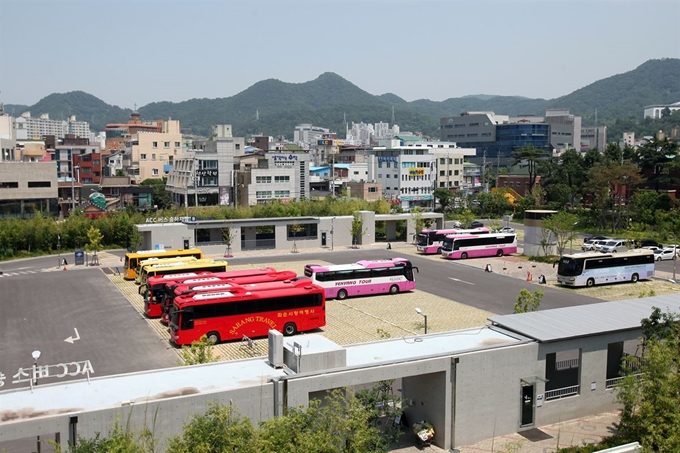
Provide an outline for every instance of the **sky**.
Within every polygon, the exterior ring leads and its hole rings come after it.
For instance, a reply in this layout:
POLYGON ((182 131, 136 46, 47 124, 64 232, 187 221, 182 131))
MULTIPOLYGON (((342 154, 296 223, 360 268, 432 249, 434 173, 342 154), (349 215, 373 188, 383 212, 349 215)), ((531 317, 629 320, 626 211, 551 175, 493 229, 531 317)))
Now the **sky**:
POLYGON ((425 98, 435 101, 475 94, 513 95, 547 99, 562 96, 602 79, 633 70, 649 59, 680 58, 680 0, 194 0, 0 0, 0 103, 32 105, 49 94, 80 90, 94 95, 109 104, 129 109, 160 101, 179 102, 195 98, 219 98, 233 96, 264 79, 276 79, 291 83, 303 83, 331 71, 371 94, 393 93, 408 101, 425 98))

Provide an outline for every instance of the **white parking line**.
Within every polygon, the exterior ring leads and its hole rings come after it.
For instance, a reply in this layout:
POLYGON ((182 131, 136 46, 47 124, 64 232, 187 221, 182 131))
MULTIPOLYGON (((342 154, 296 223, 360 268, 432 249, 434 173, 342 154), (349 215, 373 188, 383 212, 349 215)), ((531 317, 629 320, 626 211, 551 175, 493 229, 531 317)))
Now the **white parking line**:
POLYGON ((450 279, 459 282, 467 284, 474 286, 475 286, 475 284, 471 282, 464 281, 456 278, 450 277, 448 278, 450 279))

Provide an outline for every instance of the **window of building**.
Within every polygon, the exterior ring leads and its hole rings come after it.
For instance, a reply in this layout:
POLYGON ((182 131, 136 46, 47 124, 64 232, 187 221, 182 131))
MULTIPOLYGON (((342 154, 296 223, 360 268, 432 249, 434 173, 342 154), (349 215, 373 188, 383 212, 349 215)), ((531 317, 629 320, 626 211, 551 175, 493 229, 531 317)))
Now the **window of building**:
POLYGON ((151 160, 154 161, 156 160, 156 154, 154 153, 152 153, 152 157, 151 160))
POLYGON ((175 148, 180 148, 181 146, 181 142, 176 141, 175 144, 175 148))
POLYGON ((629 341, 612 343, 608 344, 606 370, 606 379, 605 388, 613 388, 623 379, 622 375, 624 371, 624 359, 633 369, 637 368, 641 365, 642 357, 642 347, 639 340, 627 340, 629 341))
POLYGON ((256 191, 256 198, 260 199, 271 198, 272 198, 272 192, 270 191, 256 191))
POLYGON ((470 122, 469 127, 478 127, 479 125, 478 121, 477 123, 471 123, 470 122))
POLYGON ((388 178, 390 178, 390 174, 386 174, 386 178, 390 179, 388 178))
POLYGON ((454 170, 454 175, 457 176, 459 175, 459 170, 454 170))
POLYGON ((484 137, 491 137, 491 133, 482 133, 481 136, 484 137))
POLYGON ((446 186, 445 187, 445 182, 440 182, 440 183, 439 187, 441 188, 445 188, 446 186))
POLYGON ((377 177, 380 179, 383 177, 382 174, 378 174, 377 177))
POLYGON ((157 148, 158 147, 158 143, 159 142, 156 141, 152 142, 152 146, 153 148, 157 148))
POLYGON ((440 157, 439 162, 441 165, 445 164, 446 160, 445 158, 441 158, 440 157))
POLYGON ((261 184, 271 183, 271 176, 257 176, 256 179, 256 183, 261 184))
POLYGON ((147 158, 147 154, 143 153, 141 154, 140 155, 140 160, 146 160, 147 158))
POLYGON ((28 184, 28 188, 47 188, 51 187, 51 182, 49 181, 29 181, 28 184))
POLYGON ((546 366, 545 377, 546 381, 545 386, 545 397, 546 401, 577 395, 580 393, 580 359, 581 353, 580 349, 571 349, 573 350, 562 351, 546 354, 545 368, 546 366))
POLYGON ((375 193, 377 192, 377 188, 375 187, 368 187, 367 190, 367 192, 371 193, 375 193))
POLYGON ((354 171, 353 174, 355 175, 359 175, 359 172, 358 171, 354 171))
POLYGON ((236 143, 238 144, 235 144, 235 148, 236 150, 240 150, 240 144, 236 143))
POLYGON ((276 190, 275 193, 275 197, 278 198, 286 198, 290 197, 290 191, 288 190, 276 190))
POLYGON ((275 176, 274 179, 275 177, 274 181, 277 183, 286 183, 290 182, 290 176, 275 176))
POLYGON ((164 148, 170 148, 170 143, 171 142, 168 141, 164 142, 164 148))
POLYGON ((159 170, 155 168, 153 169, 152 170, 152 175, 154 176, 158 176, 159 174, 159 170))
POLYGON ((441 176, 445 176, 445 171, 443 170, 441 170, 439 174, 441 176))
POLYGON ((465 127, 465 124, 457 124, 453 127, 457 128, 461 128, 465 127))
POLYGON ((100 160, 98 159, 94 159, 93 161, 93 165, 100 165, 100 160))

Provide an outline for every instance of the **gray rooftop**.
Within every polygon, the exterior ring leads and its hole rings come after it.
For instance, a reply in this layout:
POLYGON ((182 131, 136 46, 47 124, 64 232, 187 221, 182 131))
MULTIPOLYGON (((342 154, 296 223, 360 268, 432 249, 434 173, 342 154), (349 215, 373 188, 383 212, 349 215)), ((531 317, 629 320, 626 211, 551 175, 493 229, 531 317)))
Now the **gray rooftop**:
POLYGON ((668 295, 601 303, 518 314, 496 316, 488 318, 492 323, 540 342, 547 342, 639 328, 642 319, 650 316, 654 307, 658 307, 663 312, 680 312, 680 297, 677 293, 668 295))
MULTIPOLYGON (((252 359, 156 370, 95 378, 63 383, 41 384, 31 392, 30 387, 0 392, 0 408, 9 408, 0 410, 0 424, 12 422, 16 419, 30 418, 61 413, 81 412, 176 397, 186 395, 218 392, 263 385, 273 378, 287 376, 291 372, 269 366, 265 357, 252 359)), ((486 326, 479 328, 414 337, 388 340, 345 347, 347 351, 346 367, 372 366, 376 364, 403 361, 468 351, 514 345, 531 340, 486 326)), ((320 353, 343 348, 320 335, 311 334, 287 338, 286 343, 300 342, 304 353, 320 353)))

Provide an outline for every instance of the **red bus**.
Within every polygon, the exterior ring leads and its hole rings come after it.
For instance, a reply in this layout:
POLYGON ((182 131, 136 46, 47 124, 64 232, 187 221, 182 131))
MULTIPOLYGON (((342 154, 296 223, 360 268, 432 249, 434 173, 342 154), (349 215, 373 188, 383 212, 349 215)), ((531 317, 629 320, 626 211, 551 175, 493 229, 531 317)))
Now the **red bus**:
POLYGON ((175 297, 189 290, 189 286, 209 285, 218 284, 227 284, 242 285, 254 283, 292 280, 296 278, 297 274, 292 271, 277 271, 273 270, 273 272, 263 273, 255 273, 248 275, 246 271, 234 271, 232 277, 219 277, 219 275, 228 274, 231 272, 213 274, 186 280, 180 282, 165 284, 164 291, 159 299, 160 314, 156 314, 159 308, 155 306, 153 310, 154 317, 161 317, 161 322, 167 325, 169 320, 169 312, 175 297), (240 272, 242 275, 235 275, 240 272))
POLYGON ((187 345, 199 340, 204 334, 215 343, 232 340, 240 340, 245 336, 252 338, 268 336, 269 330, 276 329, 288 336, 301 332, 313 330, 325 326, 325 298, 324 289, 304 279, 290 284, 286 289, 265 291, 230 291, 202 293, 191 296, 176 296, 170 315, 170 341, 177 345, 187 345))
MULTIPOLYGON (((237 278, 261 276, 277 273, 276 269, 271 267, 258 268, 235 271, 213 272, 206 271, 168 274, 150 277, 144 287, 140 287, 139 292, 144 296, 144 313, 150 318, 156 318, 161 317, 163 309, 162 301, 165 286, 180 283, 190 279, 214 277, 217 278, 237 278)), ((297 276, 293 272, 293 277, 297 276)))

